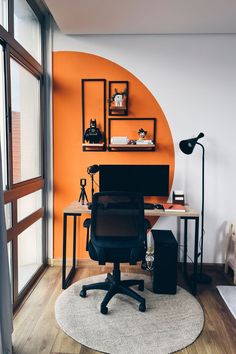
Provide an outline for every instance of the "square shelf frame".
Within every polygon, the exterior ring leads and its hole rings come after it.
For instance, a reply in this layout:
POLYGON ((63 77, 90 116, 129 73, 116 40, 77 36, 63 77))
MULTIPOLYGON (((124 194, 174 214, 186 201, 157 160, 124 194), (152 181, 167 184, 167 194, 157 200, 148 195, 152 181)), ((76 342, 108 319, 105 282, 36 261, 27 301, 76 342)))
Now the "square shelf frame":
POLYGON ((109 116, 127 116, 128 114, 128 110, 129 92, 129 82, 127 81, 109 81, 109 97, 108 104, 109 116), (111 107, 112 89, 113 85, 115 85, 116 84, 123 84, 125 87, 127 94, 126 101, 126 105, 127 106, 118 108, 120 107, 113 108, 111 107))

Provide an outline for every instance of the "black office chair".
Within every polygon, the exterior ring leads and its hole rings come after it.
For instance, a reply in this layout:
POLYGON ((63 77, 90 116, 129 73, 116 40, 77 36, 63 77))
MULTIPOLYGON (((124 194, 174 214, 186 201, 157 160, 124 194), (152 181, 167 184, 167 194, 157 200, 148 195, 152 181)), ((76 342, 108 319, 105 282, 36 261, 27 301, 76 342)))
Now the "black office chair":
POLYGON ((98 261, 101 266, 108 262, 114 263, 113 274, 108 273, 104 282, 82 286, 80 297, 86 297, 87 290, 98 289, 106 290, 107 293, 101 304, 101 313, 107 314, 108 310, 107 305, 113 296, 118 293, 124 294, 129 296, 140 302, 139 309, 142 313, 146 310, 145 299, 129 287, 137 284, 140 291, 144 291, 144 281, 135 279, 129 280, 121 280, 120 271, 120 263, 129 263, 134 266, 137 261, 143 260, 145 252, 146 226, 144 215, 144 205, 143 198, 139 193, 115 192, 102 192, 93 195, 91 220, 87 222, 86 227, 91 226, 90 235, 90 239, 88 243, 88 249, 90 257, 94 260, 98 261))

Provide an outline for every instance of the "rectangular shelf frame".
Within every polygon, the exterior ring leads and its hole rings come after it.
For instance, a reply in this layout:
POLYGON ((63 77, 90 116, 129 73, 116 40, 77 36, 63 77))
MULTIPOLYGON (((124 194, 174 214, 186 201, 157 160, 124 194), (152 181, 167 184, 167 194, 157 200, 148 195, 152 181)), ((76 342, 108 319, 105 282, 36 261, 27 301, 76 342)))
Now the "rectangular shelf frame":
POLYGON ((109 118, 108 121, 108 151, 114 152, 117 151, 144 151, 148 152, 157 150, 156 149, 156 118, 109 118), (142 144, 138 145, 120 144, 111 144, 111 127, 112 121, 152 121, 153 123, 153 144, 146 144, 148 145, 142 144))
POLYGON ((93 152, 100 151, 106 151, 106 79, 82 79, 82 147, 83 151, 91 152, 92 150, 93 152), (104 99, 103 120, 103 143, 94 144, 86 143, 84 139, 85 127, 85 83, 87 82, 102 82, 104 83, 103 92, 104 99))

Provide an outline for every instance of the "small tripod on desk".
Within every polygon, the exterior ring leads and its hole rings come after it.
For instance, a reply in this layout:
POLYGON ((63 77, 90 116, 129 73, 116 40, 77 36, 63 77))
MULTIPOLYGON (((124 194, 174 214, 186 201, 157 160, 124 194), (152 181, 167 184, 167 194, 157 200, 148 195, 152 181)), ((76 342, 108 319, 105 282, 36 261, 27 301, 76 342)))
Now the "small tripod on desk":
POLYGON ((81 200, 81 204, 84 205, 84 204, 85 198, 88 203, 88 200, 87 195, 85 189, 86 183, 86 179, 80 179, 81 193, 80 192, 79 203, 81 200))

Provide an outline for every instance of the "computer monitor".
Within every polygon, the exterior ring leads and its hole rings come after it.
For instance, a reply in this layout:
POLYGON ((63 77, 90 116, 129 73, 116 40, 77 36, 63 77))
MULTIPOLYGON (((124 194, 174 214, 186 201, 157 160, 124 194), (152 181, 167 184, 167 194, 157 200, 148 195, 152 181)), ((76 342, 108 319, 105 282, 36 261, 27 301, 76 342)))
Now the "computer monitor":
POLYGON ((158 196, 160 197, 169 195, 169 165, 99 165, 99 183, 100 191, 123 191, 140 192, 144 196, 158 196))

